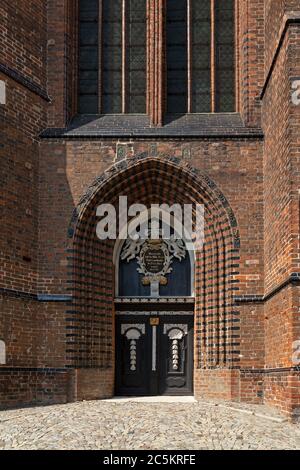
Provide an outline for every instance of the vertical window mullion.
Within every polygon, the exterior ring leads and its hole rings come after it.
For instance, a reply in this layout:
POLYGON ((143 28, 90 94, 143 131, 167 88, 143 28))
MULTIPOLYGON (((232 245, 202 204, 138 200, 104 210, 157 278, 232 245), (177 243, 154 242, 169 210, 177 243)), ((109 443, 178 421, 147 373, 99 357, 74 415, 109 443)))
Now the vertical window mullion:
POLYGON ((239 111, 239 97, 240 91, 239 86, 240 88, 239 75, 239 67, 238 69, 239 63, 239 18, 239 1, 235 0, 234 5, 234 16, 235 28, 234 41, 235 45, 234 56, 234 69, 235 90, 234 111, 237 112, 239 111))
POLYGON ((215 0, 211 0, 211 111, 213 114, 216 110, 216 32, 215 27, 216 29, 215 14, 215 0))
POLYGON ((98 29, 98 64, 99 68, 98 75, 98 111, 100 115, 102 112, 102 91, 103 93, 102 86, 102 53, 103 33, 102 35, 103 27, 103 9, 102 0, 99 0, 99 7, 98 20, 99 24, 98 29))
POLYGON ((226 0, 226 2, 216 3, 215 15, 216 29, 216 112, 233 112, 235 108, 235 99, 236 91, 235 76, 236 72, 235 59, 235 30, 234 26, 235 4, 235 0, 226 0))
POLYGON ((146 110, 146 24, 146 0, 126 0, 127 4, 126 15, 127 32, 126 45, 126 113, 144 114, 146 110))
POLYGON ((187 59, 188 63, 187 66, 188 69, 187 74, 188 72, 187 83, 188 87, 187 94, 187 111, 188 113, 192 113, 192 82, 193 78, 192 73, 192 0, 187 0, 187 59))
POLYGON ((148 99, 147 104, 147 113, 149 114, 151 125, 156 126, 161 126, 163 122, 163 114, 167 99, 167 88, 165 84, 165 78, 167 74, 166 45, 166 8, 167 4, 166 0, 146 0, 147 6, 147 63, 146 67, 148 99))
POLYGON ((98 36, 98 0, 80 0, 79 5, 79 49, 78 72, 78 110, 80 114, 98 114, 98 95, 99 69, 98 60, 98 45, 99 41, 98 36))
POLYGON ((191 78, 191 105, 192 113, 210 113, 212 108, 211 101, 211 84, 212 80, 211 67, 211 0, 191 0, 191 78))
POLYGON ((122 113, 122 0, 102 0, 102 50, 102 114, 118 114, 122 113))
POLYGON ((127 59, 126 49, 127 37, 127 2, 126 0, 122 0, 122 113, 125 114, 126 112, 126 102, 127 92, 126 94, 127 86, 127 63, 126 65, 127 59))
POLYGON ((188 72, 187 47, 187 9, 186 0, 167 0, 166 23, 166 28, 167 78, 167 114, 185 114, 187 111, 188 72))

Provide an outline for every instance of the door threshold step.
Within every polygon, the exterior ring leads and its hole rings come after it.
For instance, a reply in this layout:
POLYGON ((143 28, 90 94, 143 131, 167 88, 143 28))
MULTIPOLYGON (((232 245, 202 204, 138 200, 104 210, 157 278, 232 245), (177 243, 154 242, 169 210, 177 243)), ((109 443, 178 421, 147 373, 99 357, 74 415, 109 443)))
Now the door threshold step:
POLYGON ((115 397, 110 399, 106 399, 102 401, 120 403, 132 402, 153 403, 195 403, 197 400, 192 396, 143 396, 139 397, 115 397))

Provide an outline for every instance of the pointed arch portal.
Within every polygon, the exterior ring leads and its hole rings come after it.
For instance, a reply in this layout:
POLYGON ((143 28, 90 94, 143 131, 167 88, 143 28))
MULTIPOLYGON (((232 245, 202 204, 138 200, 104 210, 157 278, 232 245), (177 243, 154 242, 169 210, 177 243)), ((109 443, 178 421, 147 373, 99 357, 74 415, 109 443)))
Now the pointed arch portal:
POLYGON ((69 232, 73 255, 72 264, 73 307, 69 317, 69 336, 68 358, 70 366, 76 368, 82 377, 83 370, 96 371, 100 381, 110 385, 103 390, 99 384, 98 397, 116 393, 135 394, 201 394, 201 388, 206 386, 206 372, 211 371, 231 376, 238 367, 239 357, 239 315, 234 304, 233 293, 238 288, 236 276, 239 260, 239 234, 236 220, 227 200, 215 184, 204 174, 175 157, 153 157, 143 153, 115 165, 94 181, 82 199, 74 214, 69 232), (176 259, 169 274, 163 273, 164 281, 153 287, 141 269, 141 257, 146 255, 147 269, 161 269, 169 247, 147 245, 141 246, 135 257, 127 263, 122 243, 116 251, 116 240, 99 240, 96 235, 96 209, 101 203, 113 204, 117 210, 119 196, 128 196, 128 205, 139 202, 149 208, 153 204, 203 204, 205 209, 204 218, 204 247, 194 253, 194 259, 185 256, 183 263, 176 259))

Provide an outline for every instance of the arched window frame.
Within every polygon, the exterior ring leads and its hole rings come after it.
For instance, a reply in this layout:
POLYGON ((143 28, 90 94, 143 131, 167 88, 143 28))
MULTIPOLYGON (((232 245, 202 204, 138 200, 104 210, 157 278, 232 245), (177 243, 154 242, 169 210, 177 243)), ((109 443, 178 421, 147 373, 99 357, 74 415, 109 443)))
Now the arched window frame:
MULTIPOLYGON (((164 116, 168 113, 167 100, 166 41, 166 26, 167 0, 146 0, 146 39, 145 52, 146 62, 145 85, 145 112, 141 113, 149 116, 152 125, 159 126, 163 124, 164 116)), ((101 72, 102 66, 102 55, 98 54, 98 99, 94 114, 131 114, 128 96, 128 81, 126 73, 126 57, 127 51, 126 44, 126 14, 130 0, 120 0, 122 7, 122 101, 120 113, 108 112, 103 108, 101 72)), ((217 106, 216 59, 216 34, 215 19, 216 5, 219 0, 208 0, 211 5, 211 19, 212 23, 211 34, 211 109, 203 112, 207 113, 222 112, 217 106)), ((192 75, 191 31, 192 11, 192 0, 186 0, 187 8, 187 78, 187 106, 184 114, 194 113, 192 101, 192 88, 193 84, 192 75)), ((238 54, 236 43, 238 35, 238 24, 237 20, 238 12, 238 0, 232 0, 234 4, 233 34, 234 38, 233 64, 234 72, 234 108, 228 112, 238 112, 238 54)), ((99 12, 98 21, 102 26, 103 14, 101 6, 104 0, 96 0, 99 5, 99 12)), ((98 47, 101 51, 102 28, 99 28, 98 47)), ((82 114, 91 114, 80 110, 80 105, 77 110, 82 114)))

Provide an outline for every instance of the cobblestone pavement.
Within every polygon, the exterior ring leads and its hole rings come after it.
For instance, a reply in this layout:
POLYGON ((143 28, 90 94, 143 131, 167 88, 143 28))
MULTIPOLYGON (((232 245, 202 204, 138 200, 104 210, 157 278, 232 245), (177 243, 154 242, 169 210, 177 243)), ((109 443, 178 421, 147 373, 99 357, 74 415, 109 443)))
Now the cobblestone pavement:
POLYGON ((300 449, 300 426, 290 424, 265 407, 230 404, 218 404, 203 402, 172 402, 154 403, 123 401, 97 401, 0 412, 0 449, 118 449, 125 450, 134 449, 157 450, 236 449, 300 449))

